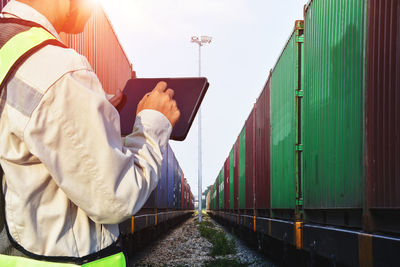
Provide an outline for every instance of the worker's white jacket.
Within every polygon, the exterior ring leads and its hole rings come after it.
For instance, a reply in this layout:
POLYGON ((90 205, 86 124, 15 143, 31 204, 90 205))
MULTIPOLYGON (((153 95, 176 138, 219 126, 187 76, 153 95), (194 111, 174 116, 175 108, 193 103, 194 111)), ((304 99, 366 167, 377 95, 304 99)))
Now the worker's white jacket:
MULTIPOLYGON (((86 59, 73 50, 49 45, 32 55, 18 70, 3 90, 0 105, 0 150, 1 164, 5 173, 3 184, 6 202, 6 217, 11 235, 21 246, 32 253, 49 256, 68 256, 81 257, 100 250, 112 244, 117 238, 119 234, 118 224, 137 212, 145 202, 158 181, 162 159, 162 154, 166 147, 172 128, 168 119, 159 112, 152 110, 145 110, 138 114, 132 134, 122 139, 120 133, 120 124, 118 112, 108 101, 99 81, 86 59)), ((61 41, 55 29, 45 17, 27 5, 12 0, 3 10, 3 17, 16 17, 41 24, 61 41)))

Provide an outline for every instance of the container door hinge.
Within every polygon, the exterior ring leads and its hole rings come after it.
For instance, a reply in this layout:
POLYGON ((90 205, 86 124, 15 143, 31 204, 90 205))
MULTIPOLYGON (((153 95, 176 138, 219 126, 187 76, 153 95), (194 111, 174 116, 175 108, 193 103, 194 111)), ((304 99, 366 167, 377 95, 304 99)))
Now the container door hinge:
POLYGON ((296 151, 303 151, 303 144, 296 144, 296 151))
POLYGON ((303 90, 296 90, 296 96, 300 98, 301 98, 305 95, 304 94, 303 90))

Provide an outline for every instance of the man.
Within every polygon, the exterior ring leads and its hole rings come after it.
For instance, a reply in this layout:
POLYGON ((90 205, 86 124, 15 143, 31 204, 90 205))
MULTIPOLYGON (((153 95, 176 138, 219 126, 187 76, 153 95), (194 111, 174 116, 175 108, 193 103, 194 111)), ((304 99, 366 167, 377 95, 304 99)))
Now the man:
MULTIPOLYGON (((50 44, 43 47, 25 59, 3 86, 0 107, 0 162, 4 171, 3 188, 8 236, 2 231, 0 249, 5 252, 5 238, 15 247, 9 254, 22 255, 41 260, 82 263, 111 255, 119 235, 118 224, 136 213, 142 206, 158 182, 163 152, 166 148, 172 128, 181 116, 173 97, 173 90, 167 88, 166 83, 159 83, 154 90, 143 98, 138 107, 136 120, 132 134, 122 139, 120 133, 119 116, 112 104, 108 101, 100 83, 86 59, 73 50, 57 45, 50 44)), ((10 2, 2 11, 2 18, 15 18, 39 24, 59 41, 59 32, 81 33, 91 13, 91 0, 19 0, 10 2)), ((110 102, 117 105, 121 97, 119 92, 110 102)), ((4 37, 9 30, 0 31, 0 40, 4 37)), ((14 23, 13 30, 21 27, 14 23)), ((22 39, 16 46, 26 42, 22 39)), ((16 37, 7 42, 16 42, 16 37)))

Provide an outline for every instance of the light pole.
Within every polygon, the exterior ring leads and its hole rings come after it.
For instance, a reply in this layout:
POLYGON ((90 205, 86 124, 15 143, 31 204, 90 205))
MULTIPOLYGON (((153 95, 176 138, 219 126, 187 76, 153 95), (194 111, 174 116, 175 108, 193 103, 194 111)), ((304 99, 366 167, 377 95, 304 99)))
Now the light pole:
MULTIPOLYGON (((202 148, 201 127, 201 107, 198 112, 198 214, 199 212, 198 217, 199 222, 203 221, 202 220, 202 148)), ((194 37, 191 37, 191 42, 194 43, 198 44, 199 48, 199 77, 201 77, 201 48, 204 44, 208 44, 211 43, 212 37, 206 36, 201 36, 200 38, 196 36, 192 36, 194 37)))

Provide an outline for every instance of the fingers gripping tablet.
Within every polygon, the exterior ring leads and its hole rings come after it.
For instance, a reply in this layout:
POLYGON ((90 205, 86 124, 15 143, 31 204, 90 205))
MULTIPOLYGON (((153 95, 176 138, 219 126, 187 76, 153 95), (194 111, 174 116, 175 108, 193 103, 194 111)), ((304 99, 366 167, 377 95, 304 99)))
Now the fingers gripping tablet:
POLYGON ((175 125, 171 134, 171 140, 182 141, 186 138, 188 133, 207 90, 209 85, 206 78, 141 78, 139 79, 132 79, 128 81, 123 91, 124 96, 122 101, 117 107, 120 115, 121 127, 121 132, 123 136, 130 134, 132 130, 135 120, 137 108, 139 103, 145 95, 149 95, 158 84, 158 83, 162 81, 167 83, 167 90, 164 91, 175 101, 180 113, 180 118, 175 125))

